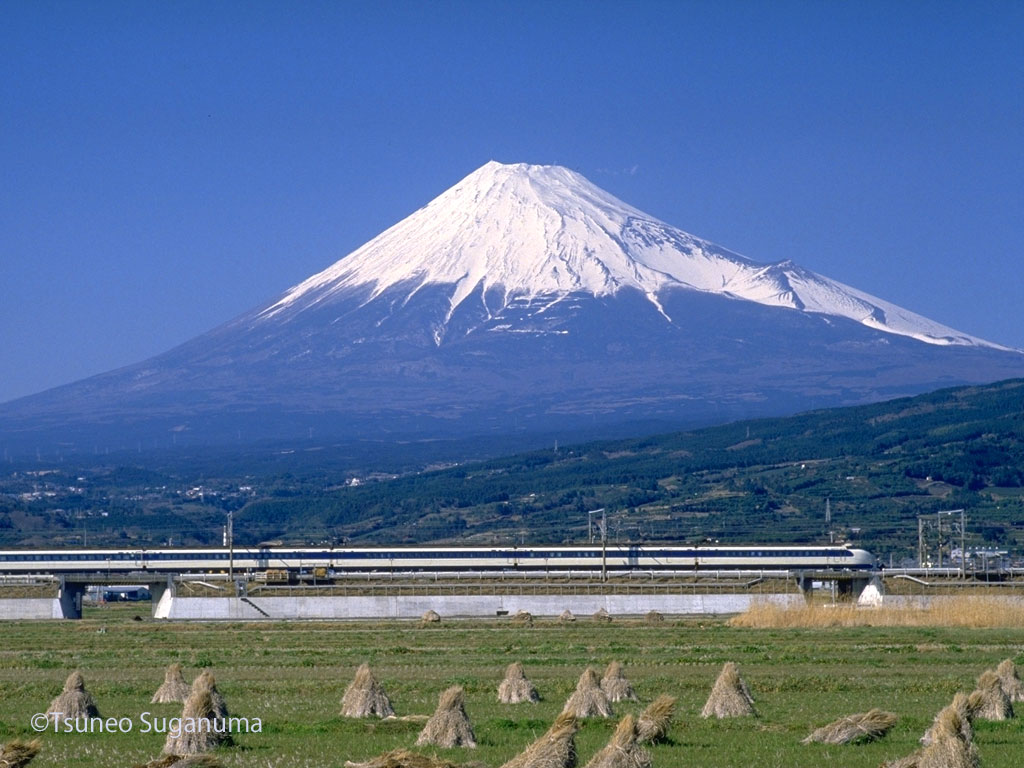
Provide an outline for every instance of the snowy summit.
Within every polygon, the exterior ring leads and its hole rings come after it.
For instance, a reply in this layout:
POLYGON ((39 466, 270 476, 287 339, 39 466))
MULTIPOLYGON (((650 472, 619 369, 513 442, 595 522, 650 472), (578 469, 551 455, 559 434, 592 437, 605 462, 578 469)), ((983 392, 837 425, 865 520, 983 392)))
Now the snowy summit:
POLYGON ((350 289, 369 288, 369 302, 395 289, 408 299, 427 286, 446 286, 448 305, 442 325, 467 301, 479 301, 486 317, 493 317, 514 303, 529 302, 547 306, 578 295, 612 296, 627 288, 639 291, 671 323, 661 299, 668 290, 698 291, 769 306, 846 318, 880 331, 911 337, 930 344, 1004 348, 960 332, 787 261, 770 264, 759 263, 684 232, 621 201, 577 173, 560 166, 505 164, 491 161, 424 206, 333 265, 289 290, 260 314, 265 320, 319 306, 350 289))

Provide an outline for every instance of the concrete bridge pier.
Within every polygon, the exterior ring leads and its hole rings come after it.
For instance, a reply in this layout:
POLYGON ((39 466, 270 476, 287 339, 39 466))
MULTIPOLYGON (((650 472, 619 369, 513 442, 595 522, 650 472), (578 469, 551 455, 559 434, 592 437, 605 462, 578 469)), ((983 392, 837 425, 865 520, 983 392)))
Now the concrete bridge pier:
POLYGON ((834 584, 836 601, 844 602, 857 602, 864 591, 872 581, 874 575, 858 573, 840 576, 836 574, 809 572, 798 572, 795 576, 797 584, 806 601, 811 602, 815 581, 834 584))
POLYGON ((74 619, 82 619, 82 603, 86 588, 85 584, 74 582, 69 582, 62 576, 59 583, 58 595, 55 602, 55 618, 74 619))
POLYGON ((871 580, 870 576, 864 576, 840 580, 837 583, 837 599, 841 601, 857 601, 871 580))
POLYGON ((807 603, 811 602, 813 590, 813 584, 814 580, 812 576, 805 572, 798 572, 796 575, 796 581, 802 595, 807 603))
POLYGON ((176 589, 173 575, 167 574, 166 581, 158 582, 152 582, 148 585, 152 600, 151 605, 152 614, 153 618, 165 618, 170 612, 170 606, 176 594, 176 589))

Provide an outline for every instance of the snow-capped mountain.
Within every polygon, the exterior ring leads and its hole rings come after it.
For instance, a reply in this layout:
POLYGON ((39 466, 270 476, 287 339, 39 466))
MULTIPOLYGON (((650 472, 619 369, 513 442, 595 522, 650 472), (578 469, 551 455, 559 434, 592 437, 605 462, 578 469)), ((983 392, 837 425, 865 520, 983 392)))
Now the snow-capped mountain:
POLYGON ((425 286, 447 286, 448 309, 437 331, 440 336, 458 307, 475 295, 484 298, 483 309, 488 317, 506 310, 511 303, 525 301, 543 308, 578 294, 613 296, 625 288, 639 291, 664 315, 658 295, 669 289, 697 290, 774 306, 847 318, 876 329, 912 337, 927 343, 996 347, 788 262, 760 264, 670 226, 613 197, 578 174, 560 166, 506 165, 491 161, 423 207, 332 266, 297 285, 261 313, 260 318, 272 319, 328 301, 347 289, 369 287, 371 301, 400 285, 406 301, 425 286))
POLYGON ((261 307, 151 360, 0 406, 0 442, 13 447, 58 443, 90 450, 101 445, 161 445, 307 436, 388 439, 519 432, 573 434, 662 428, 870 401, 952 385, 1024 376, 1024 354, 969 336, 786 261, 767 265, 725 250, 642 213, 563 167, 490 163, 360 248, 261 307))

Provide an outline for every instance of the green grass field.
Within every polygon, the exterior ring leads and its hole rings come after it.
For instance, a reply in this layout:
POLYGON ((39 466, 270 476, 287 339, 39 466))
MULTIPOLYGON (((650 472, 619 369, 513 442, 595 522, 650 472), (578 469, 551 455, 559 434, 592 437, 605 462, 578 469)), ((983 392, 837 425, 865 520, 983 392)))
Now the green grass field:
MULTIPOLYGON (((431 629, 403 622, 361 623, 172 624, 131 620, 147 605, 91 608, 82 622, 11 622, 0 625, 0 741, 31 737, 30 716, 45 710, 71 670, 80 668, 103 716, 131 717, 139 729, 142 712, 171 717, 180 713, 179 706, 148 704, 170 661, 181 661, 190 680, 202 666, 211 668, 233 714, 262 719, 262 733, 239 734, 235 746, 217 751, 225 766, 341 767, 346 759, 361 760, 390 749, 413 746, 422 723, 345 720, 338 715, 341 697, 359 662, 368 661, 399 715, 432 713, 440 692, 454 683, 466 687, 467 709, 479 743, 477 750, 423 750, 455 761, 500 766, 546 729, 562 707, 584 667, 620 660, 642 703, 616 706, 616 714, 637 713, 661 692, 679 697, 671 743, 652 748, 654 767, 747 768, 868 768, 910 753, 936 713, 959 690, 970 690, 979 673, 1008 657, 1024 666, 1024 631, 921 628, 736 629, 716 619, 671 621, 655 626, 619 620, 605 626, 583 619, 569 625, 540 620, 531 628, 513 627, 509 621, 447 621, 431 629), (873 745, 841 747, 799 744, 812 728, 873 706, 893 711, 901 718, 890 735, 873 745), (737 662, 754 695, 759 717, 705 722, 698 715, 723 662, 737 662), (544 699, 538 705, 500 705, 495 694, 506 665, 520 660, 544 699)), ((128 734, 43 734, 44 751, 32 765, 109 768, 142 763, 159 755, 165 736, 135 732, 128 734)), ((1024 763, 1024 719, 977 723, 976 739, 984 768, 1017 768, 1024 763)), ((588 720, 577 739, 581 767, 607 741, 616 723, 588 720)))

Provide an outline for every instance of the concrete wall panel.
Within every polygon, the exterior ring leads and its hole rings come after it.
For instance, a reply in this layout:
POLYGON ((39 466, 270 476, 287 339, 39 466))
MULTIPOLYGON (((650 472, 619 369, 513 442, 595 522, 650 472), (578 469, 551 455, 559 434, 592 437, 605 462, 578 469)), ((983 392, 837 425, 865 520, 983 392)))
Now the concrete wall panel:
POLYGON ((802 596, 793 594, 763 595, 734 594, 730 595, 599 595, 531 596, 483 595, 303 597, 205 598, 176 597, 167 592, 160 600, 154 612, 155 617, 179 620, 346 619, 415 619, 431 609, 443 617, 494 617, 525 610, 537 617, 555 617, 567 610, 584 619, 603 608, 612 616, 640 616, 653 610, 669 615, 698 615, 740 613, 754 602, 769 601, 784 604, 804 602, 802 596))

